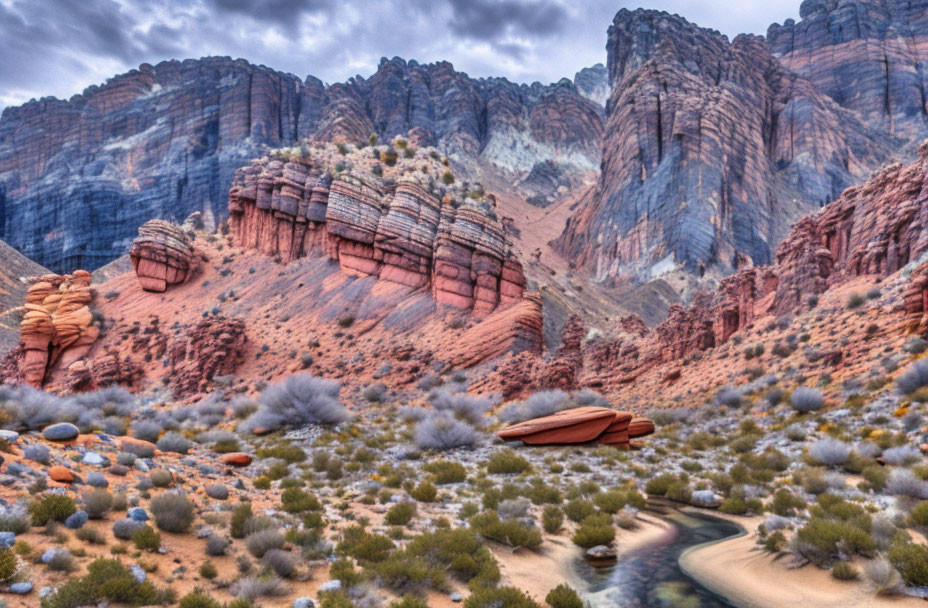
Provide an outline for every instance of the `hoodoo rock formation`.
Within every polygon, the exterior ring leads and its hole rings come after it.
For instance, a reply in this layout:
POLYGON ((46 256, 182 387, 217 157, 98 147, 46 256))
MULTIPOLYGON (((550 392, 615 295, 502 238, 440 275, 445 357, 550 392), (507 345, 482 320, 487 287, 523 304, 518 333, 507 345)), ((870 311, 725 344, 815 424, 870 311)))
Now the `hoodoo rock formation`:
POLYGON ((336 259, 344 272, 360 276, 370 276, 415 288, 429 288, 439 303, 485 315, 521 301, 526 282, 520 262, 514 257, 500 223, 488 203, 455 197, 408 178, 383 180, 344 173, 331 177, 325 164, 305 159, 285 161, 263 158, 237 172, 229 197, 230 227, 237 242, 243 247, 257 250, 286 262, 314 253, 336 259))
POLYGON ((739 36, 731 43, 717 32, 697 27, 677 16, 654 11, 621 9, 614 19, 607 43, 609 77, 612 89, 603 141, 602 174, 591 204, 570 219, 555 246, 573 262, 601 279, 649 278, 678 266, 698 275, 710 271, 723 275, 750 265, 770 264, 776 246, 796 219, 831 200, 862 177, 888 154, 885 137, 874 134, 858 117, 815 88, 813 83, 779 64, 761 37, 739 36))
POLYGON ((5 381, 12 382, 22 381, 41 389, 48 369, 57 363, 63 368, 67 368, 86 354, 99 335, 99 327, 93 323, 93 316, 89 308, 93 295, 90 285, 91 276, 87 271, 79 270, 70 275, 46 275, 36 278, 26 293, 25 312, 21 324, 21 346, 7 355, 7 361, 2 367, 5 381))
POLYGON ((143 65, 67 100, 48 98, 4 109, 0 123, 0 237, 30 258, 56 271, 77 267, 96 268, 123 254, 139 226, 155 216, 178 221, 199 210, 209 222, 219 222, 227 212, 226 197, 235 170, 261 154, 264 147, 295 146, 306 140, 362 142, 375 132, 384 140, 415 130, 422 145, 436 145, 462 165, 486 160, 486 166, 518 178, 555 159, 569 184, 571 174, 595 171, 599 164, 599 142, 602 131, 602 107, 583 97, 569 80, 547 86, 514 84, 502 78, 472 79, 446 62, 426 65, 400 59, 383 60, 374 75, 328 86, 310 75, 305 80, 239 59, 212 57, 143 65))
POLYGON ((147 291, 164 292, 169 286, 185 282, 195 266, 194 252, 187 236, 181 228, 169 222, 155 219, 147 222, 139 228, 139 236, 134 241, 129 254, 141 287, 147 291))

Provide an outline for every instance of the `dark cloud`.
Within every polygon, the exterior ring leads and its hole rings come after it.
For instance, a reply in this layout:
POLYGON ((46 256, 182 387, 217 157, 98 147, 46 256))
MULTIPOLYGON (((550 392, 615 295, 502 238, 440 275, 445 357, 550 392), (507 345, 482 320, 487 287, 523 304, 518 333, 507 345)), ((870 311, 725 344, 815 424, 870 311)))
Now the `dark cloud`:
POLYGON ((605 62, 606 30, 618 8, 642 6, 679 13, 695 22, 733 35, 742 31, 765 33, 768 23, 798 16, 798 0, 742 0, 736 4, 713 0, 399 0, 113 0, 0 0, 0 108, 48 95, 66 97, 144 63, 211 55, 240 57, 303 77, 311 74, 330 84, 355 75, 371 75, 382 57, 399 56, 424 62, 446 60, 473 76, 503 76, 518 82, 553 82, 593 63, 605 62))

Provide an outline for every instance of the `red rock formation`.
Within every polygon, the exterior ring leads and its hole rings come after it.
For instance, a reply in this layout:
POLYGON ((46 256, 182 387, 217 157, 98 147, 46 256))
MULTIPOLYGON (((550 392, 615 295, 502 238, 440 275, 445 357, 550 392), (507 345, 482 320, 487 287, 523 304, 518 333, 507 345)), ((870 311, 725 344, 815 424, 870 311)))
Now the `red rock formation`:
POLYGON ((593 442, 629 449, 630 439, 648 435, 654 432, 654 424, 649 419, 641 417, 633 417, 631 413, 618 411, 601 407, 578 407, 506 427, 498 432, 498 436, 507 441, 514 441, 518 440, 530 445, 561 444, 571 444, 593 442))
POLYGON ((542 336, 542 305, 540 296, 534 293, 526 293, 520 302, 512 306, 495 312, 464 333, 450 351, 445 354, 446 359, 453 367, 462 368, 471 367, 499 356, 507 352, 521 352, 526 351, 537 355, 541 354, 542 336))
POLYGON ((924 334, 928 334, 928 262, 917 267, 912 273, 909 286, 904 295, 904 311, 909 322, 910 330, 924 334))
POLYGON ((513 255, 502 227, 485 203, 444 197, 411 180, 378 183, 345 173, 334 180, 327 176, 324 166, 315 166, 311 160, 289 161, 262 159, 237 172, 229 197, 230 227, 237 242, 243 247, 255 249, 286 262, 314 253, 323 253, 338 261, 343 271, 360 276, 371 276, 416 288, 429 288, 439 303, 469 310, 481 317, 520 301, 526 284, 521 264, 513 255))
POLYGON ((145 223, 139 229, 139 236, 134 241, 129 254, 140 284, 146 291, 164 292, 169 286, 186 282, 195 265, 194 251, 186 235, 181 228, 169 222, 155 219, 145 223))
POLYGON ((245 344, 247 340, 244 321, 220 316, 211 316, 204 318, 193 327, 180 329, 168 345, 166 353, 169 371, 168 377, 170 385, 177 396, 184 397, 197 393, 205 393, 214 377, 233 373, 244 357, 245 344))
POLYGON ((89 307, 93 297, 90 287, 91 276, 87 271, 79 270, 72 275, 44 275, 35 279, 26 294, 25 311, 20 328, 21 346, 8 355, 8 359, 19 361, 6 363, 3 367, 5 381, 14 382, 23 381, 37 388, 42 386, 48 369, 59 362, 62 367, 67 368, 85 355, 99 335, 99 328, 92 323, 93 317, 89 307))

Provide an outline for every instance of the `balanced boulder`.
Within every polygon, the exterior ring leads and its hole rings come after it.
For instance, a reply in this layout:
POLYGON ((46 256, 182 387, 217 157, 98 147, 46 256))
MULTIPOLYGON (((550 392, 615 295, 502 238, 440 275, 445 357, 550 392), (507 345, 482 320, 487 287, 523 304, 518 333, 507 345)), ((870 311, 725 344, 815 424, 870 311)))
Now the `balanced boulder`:
POLYGON ((153 219, 139 227, 139 235, 135 240, 130 250, 130 258, 141 286, 145 291, 164 292, 169 286, 185 282, 191 273, 194 261, 194 251, 186 234, 180 227, 163 220, 153 219))

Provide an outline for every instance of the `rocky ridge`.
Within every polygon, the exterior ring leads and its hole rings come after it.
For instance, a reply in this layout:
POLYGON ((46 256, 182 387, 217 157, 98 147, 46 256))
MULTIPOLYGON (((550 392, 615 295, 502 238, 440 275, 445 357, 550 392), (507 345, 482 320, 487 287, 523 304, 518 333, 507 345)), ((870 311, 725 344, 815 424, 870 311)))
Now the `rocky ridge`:
POLYGON ((740 36, 731 42, 717 32, 695 26, 679 17, 655 11, 621 9, 614 19, 607 43, 609 77, 612 89, 604 132, 602 173, 592 203, 570 219, 556 246, 564 255, 601 280, 646 280, 681 266, 694 275, 723 275, 747 266, 771 263, 776 246, 794 221, 836 197, 844 189, 860 180, 890 152, 888 138, 816 88, 814 83, 777 62, 762 37, 740 36))
POLYGON ((425 65, 399 59, 383 60, 374 75, 328 86, 310 75, 304 80, 238 59, 212 57, 144 65, 66 100, 47 98, 4 110, 0 128, 0 236, 29 257, 56 270, 100 266, 127 251, 138 227, 153 217, 179 222, 193 212, 201 211, 208 226, 216 225, 227 213, 226 197, 234 171, 268 148, 297 145, 304 140, 365 142, 372 132, 386 139, 415 130, 425 144, 437 145, 457 163, 483 166, 494 172, 523 176, 554 159, 564 173, 557 178, 568 184, 572 173, 594 171, 598 165, 603 109, 580 95, 573 83, 518 85, 503 79, 472 79, 446 62, 425 65))

